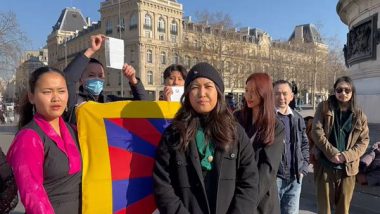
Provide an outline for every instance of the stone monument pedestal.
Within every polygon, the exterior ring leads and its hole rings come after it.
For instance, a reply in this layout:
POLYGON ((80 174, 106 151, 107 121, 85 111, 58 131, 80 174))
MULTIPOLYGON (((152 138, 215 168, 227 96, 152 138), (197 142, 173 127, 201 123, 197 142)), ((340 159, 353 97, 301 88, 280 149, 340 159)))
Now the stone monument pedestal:
POLYGON ((347 42, 344 49, 346 63, 349 67, 349 75, 353 80, 357 90, 357 104, 363 109, 367 116, 370 123, 380 123, 380 39, 380 30, 377 29, 380 27, 379 17, 380 11, 380 0, 339 0, 337 7, 337 12, 343 22, 348 26, 350 30, 347 37, 347 42))

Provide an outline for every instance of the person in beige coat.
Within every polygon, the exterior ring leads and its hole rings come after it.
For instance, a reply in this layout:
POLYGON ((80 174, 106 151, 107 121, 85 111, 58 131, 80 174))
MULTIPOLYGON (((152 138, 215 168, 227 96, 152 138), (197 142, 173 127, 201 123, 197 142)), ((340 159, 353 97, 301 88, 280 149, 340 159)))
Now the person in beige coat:
POLYGON ((314 167, 315 181, 317 192, 318 213, 330 214, 333 209, 335 214, 348 214, 355 185, 355 176, 359 170, 359 164, 360 158, 365 152, 369 142, 369 133, 366 115, 356 106, 355 99, 356 92, 355 87, 350 77, 344 76, 337 79, 334 85, 334 95, 330 96, 328 100, 319 104, 314 116, 312 132, 312 137, 315 144, 313 150, 317 160, 314 167))

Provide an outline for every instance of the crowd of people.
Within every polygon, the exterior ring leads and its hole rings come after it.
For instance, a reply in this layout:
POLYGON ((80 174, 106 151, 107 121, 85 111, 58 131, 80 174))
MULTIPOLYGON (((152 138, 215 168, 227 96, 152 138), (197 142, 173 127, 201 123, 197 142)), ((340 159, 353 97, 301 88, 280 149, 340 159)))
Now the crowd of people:
MULTIPOLYGON (((171 123, 164 132, 157 150, 153 174, 153 186, 156 203, 160 213, 250 213, 275 214, 298 213, 303 178, 307 175, 311 159, 314 166, 314 174, 317 196, 318 213, 348 213, 359 168, 360 157, 365 153, 369 141, 367 119, 355 102, 355 86, 349 77, 338 78, 334 85, 334 94, 318 105, 312 124, 309 139, 304 120, 300 114, 291 108, 294 97, 294 84, 284 80, 274 81, 267 73, 253 73, 246 80, 243 106, 239 109, 232 108, 226 98, 223 80, 216 69, 208 63, 202 62, 193 66, 188 73, 182 65, 171 65, 164 72, 165 86, 160 100, 171 101, 172 86, 181 86, 184 90, 181 100, 181 106, 171 123)), ((103 65, 96 59, 91 58, 102 46, 105 37, 101 35, 91 36, 91 46, 77 56, 63 72, 51 67, 41 67, 30 74, 29 88, 20 108, 19 130, 7 154, 8 171, 13 170, 14 179, 7 178, 11 183, 16 184, 26 213, 81 213, 81 190, 82 160, 76 130, 75 108, 83 102, 93 101, 102 103, 123 100, 147 100, 147 94, 133 67, 125 63, 122 71, 132 90, 133 98, 128 98, 103 95, 105 74, 103 65), (77 82, 80 86, 77 94, 77 82)), ((9 193, 12 200, 0 198, 0 204, 10 204, 7 211, 15 205, 10 202, 18 195, 9 193)), ((16 186, 8 185, 15 192, 16 186)), ((1 179, 1 187, 5 186, 1 179)))

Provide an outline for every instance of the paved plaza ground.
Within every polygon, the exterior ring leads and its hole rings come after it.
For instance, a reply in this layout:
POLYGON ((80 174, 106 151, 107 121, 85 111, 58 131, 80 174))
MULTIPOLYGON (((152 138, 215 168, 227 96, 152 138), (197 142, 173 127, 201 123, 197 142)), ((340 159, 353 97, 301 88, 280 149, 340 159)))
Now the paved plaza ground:
MULTIPOLYGON (((369 187, 361 186, 357 185, 355 191, 351 207, 351 214, 380 214, 380 187, 369 187)), ((300 214, 312 214, 316 213, 315 189, 313 182, 313 175, 312 173, 304 178, 302 191, 300 203, 300 214)), ((0 125, 0 145, 3 151, 7 151, 16 131, 16 123, 12 124, 4 124, 0 125)), ((370 130, 371 143, 378 141, 380 141, 380 124, 369 124, 370 130)), ((313 115, 314 113, 311 107, 305 107, 300 113, 304 116, 313 115)), ((24 213, 23 206, 19 203, 15 210, 11 213, 15 214, 19 214, 24 213)))

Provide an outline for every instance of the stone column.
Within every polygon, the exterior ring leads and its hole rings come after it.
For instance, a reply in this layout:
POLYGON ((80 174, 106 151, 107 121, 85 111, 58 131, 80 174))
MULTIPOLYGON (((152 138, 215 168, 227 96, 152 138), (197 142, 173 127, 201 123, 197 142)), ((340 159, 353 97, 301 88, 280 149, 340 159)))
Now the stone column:
POLYGON ((344 53, 350 76, 353 80, 357 90, 357 104, 363 109, 367 116, 370 123, 380 123, 380 44, 380 30, 377 29, 380 27, 379 19, 380 9, 380 0, 339 0, 337 7, 337 12, 341 19, 349 28, 349 32, 347 35, 347 42, 344 48, 344 53))

